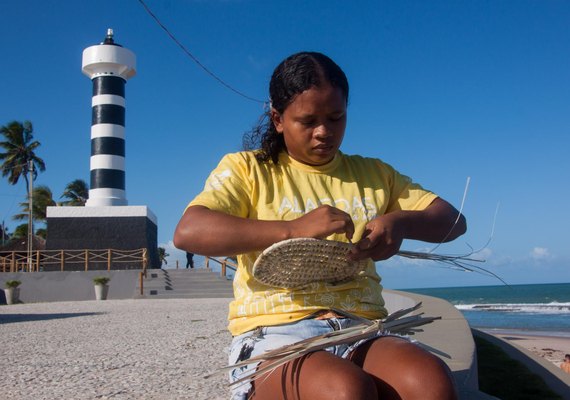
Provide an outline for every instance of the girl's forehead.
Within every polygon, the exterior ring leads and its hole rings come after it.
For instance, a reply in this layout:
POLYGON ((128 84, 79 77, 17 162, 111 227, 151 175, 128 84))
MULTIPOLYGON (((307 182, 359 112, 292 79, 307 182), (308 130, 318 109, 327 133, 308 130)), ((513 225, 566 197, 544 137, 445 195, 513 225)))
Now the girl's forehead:
POLYGON ((325 110, 337 110, 346 108, 346 100, 343 91, 339 88, 328 84, 321 86, 313 86, 297 95, 285 110, 292 112, 300 112, 304 113, 325 110))

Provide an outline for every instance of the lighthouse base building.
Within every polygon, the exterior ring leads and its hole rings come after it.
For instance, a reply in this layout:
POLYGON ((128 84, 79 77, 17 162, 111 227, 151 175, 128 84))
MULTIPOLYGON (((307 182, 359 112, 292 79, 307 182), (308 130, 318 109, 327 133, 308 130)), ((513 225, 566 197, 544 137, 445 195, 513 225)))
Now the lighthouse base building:
MULTIPOLYGON (((147 206, 109 206, 107 207, 48 207, 47 214, 48 237, 46 243, 46 250, 93 250, 108 249, 117 250, 118 255, 123 250, 146 249, 149 268, 160 268, 157 243, 157 218, 147 206)), ((115 261, 111 260, 111 269, 141 269, 141 262, 125 262, 115 255, 115 261)), ((89 269, 108 269, 108 261, 103 254, 99 260, 89 260, 89 269)), ((65 264, 65 270, 76 269, 83 269, 81 263, 70 261, 65 264)))

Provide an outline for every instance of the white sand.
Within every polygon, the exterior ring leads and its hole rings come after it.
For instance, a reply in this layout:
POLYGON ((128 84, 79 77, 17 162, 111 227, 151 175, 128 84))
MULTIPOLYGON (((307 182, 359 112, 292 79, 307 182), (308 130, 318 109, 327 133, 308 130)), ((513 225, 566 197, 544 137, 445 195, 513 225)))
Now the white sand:
POLYGON ((2 361, 3 380, 2 399, 190 399, 194 400, 229 399, 226 374, 205 380, 202 375, 226 365, 230 335, 226 328, 228 299, 174 299, 170 300, 118 300, 25 304, 0 307, 0 353, 2 361))

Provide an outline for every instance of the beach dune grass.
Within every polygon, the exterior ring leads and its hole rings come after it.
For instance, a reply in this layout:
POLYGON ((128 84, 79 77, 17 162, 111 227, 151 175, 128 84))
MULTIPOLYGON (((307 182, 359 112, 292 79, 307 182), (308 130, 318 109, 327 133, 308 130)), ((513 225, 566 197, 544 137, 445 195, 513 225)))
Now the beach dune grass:
POLYGON ((474 339, 476 344, 478 365, 479 387, 481 391, 504 400, 557 400, 562 398, 550 389, 540 377, 533 373, 523 364, 511 358, 499 347, 482 338, 475 336, 474 339))

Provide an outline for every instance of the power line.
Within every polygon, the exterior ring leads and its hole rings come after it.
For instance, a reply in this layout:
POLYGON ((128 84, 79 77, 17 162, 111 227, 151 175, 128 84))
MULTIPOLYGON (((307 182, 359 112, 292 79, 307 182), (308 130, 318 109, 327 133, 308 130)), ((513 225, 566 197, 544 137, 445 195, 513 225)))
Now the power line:
POLYGON ((143 0, 138 0, 145 10, 176 44, 201 68, 208 74, 224 86, 232 91, 237 94, 247 99, 258 103, 265 104, 266 102, 249 96, 234 88, 220 78, 206 67, 179 41, 148 7, 143 0))

